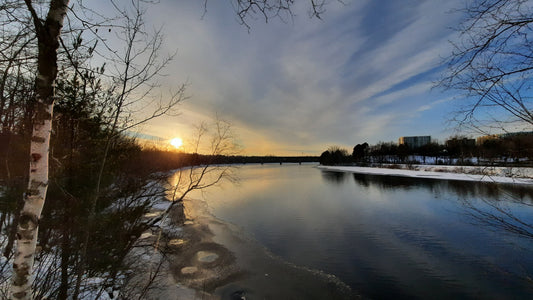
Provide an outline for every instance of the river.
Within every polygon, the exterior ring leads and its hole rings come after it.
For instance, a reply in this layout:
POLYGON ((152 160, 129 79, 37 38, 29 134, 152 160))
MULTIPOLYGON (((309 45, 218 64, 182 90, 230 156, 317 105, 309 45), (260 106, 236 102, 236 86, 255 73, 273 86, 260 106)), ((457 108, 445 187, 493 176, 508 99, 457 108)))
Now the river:
POLYGON ((533 187, 522 186, 343 173, 319 170, 313 165, 286 164, 282 165, 244 165, 237 170, 239 182, 223 184, 204 193, 209 209, 217 218, 236 226, 276 256, 291 264, 334 275, 364 297, 375 299, 532 299, 533 293, 533 187))

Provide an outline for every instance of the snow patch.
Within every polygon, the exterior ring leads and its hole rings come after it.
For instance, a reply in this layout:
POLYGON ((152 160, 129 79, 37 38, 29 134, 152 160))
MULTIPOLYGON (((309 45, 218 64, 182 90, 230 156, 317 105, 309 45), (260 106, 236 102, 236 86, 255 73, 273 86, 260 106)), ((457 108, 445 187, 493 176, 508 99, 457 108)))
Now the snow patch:
POLYGON ((378 175, 401 176, 405 177, 426 178, 448 180, 471 181, 500 183, 521 184, 533 184, 533 168, 522 168, 492 167, 448 166, 426 165, 413 165, 406 169, 401 169, 349 166, 317 166, 321 170, 345 172, 378 175))

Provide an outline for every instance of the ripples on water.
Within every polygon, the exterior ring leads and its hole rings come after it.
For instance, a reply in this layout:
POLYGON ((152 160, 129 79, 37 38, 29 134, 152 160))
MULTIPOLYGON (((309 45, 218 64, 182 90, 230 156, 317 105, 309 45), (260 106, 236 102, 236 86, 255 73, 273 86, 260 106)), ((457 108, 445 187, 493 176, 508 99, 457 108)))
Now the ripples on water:
POLYGON ((216 216, 241 227, 276 255, 292 263, 336 275, 355 290, 370 298, 401 299, 500 299, 504 298, 525 299, 533 298, 533 213, 533 192, 531 187, 399 177, 353 174, 321 171, 309 165, 251 165, 239 169, 240 184, 236 187, 228 186, 214 190, 208 196, 209 205, 216 216))

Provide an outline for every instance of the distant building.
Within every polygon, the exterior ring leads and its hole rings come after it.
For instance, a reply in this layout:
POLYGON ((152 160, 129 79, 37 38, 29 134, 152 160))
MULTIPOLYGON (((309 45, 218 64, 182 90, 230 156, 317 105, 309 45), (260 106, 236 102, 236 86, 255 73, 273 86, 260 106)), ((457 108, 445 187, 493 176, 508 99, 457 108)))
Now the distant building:
POLYGON ((409 136, 405 137, 400 137, 398 143, 400 145, 406 145, 410 148, 418 148, 428 144, 431 143, 431 136, 409 136))
POLYGON ((533 137, 533 132, 531 131, 527 131, 529 132, 515 132, 499 134, 496 134, 481 136, 476 139, 476 144, 478 145, 482 145, 485 141, 489 140, 500 139, 508 139, 525 138, 529 138, 533 137))
POLYGON ((447 147, 452 147, 456 146, 463 147, 473 147, 476 145, 476 141, 475 139, 465 138, 455 138, 454 136, 454 138, 447 140, 445 143, 447 147))
POLYGON ((499 135, 493 134, 494 135, 489 135, 481 136, 476 139, 476 144, 479 145, 483 145, 484 142, 490 140, 494 140, 499 138, 499 135))

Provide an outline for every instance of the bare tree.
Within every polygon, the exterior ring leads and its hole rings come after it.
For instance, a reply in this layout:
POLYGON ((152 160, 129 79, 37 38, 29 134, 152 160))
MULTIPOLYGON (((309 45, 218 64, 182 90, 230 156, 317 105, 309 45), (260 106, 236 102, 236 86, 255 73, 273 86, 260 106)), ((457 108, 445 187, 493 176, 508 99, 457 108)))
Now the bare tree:
POLYGON ((25 0, 25 4, 32 17, 35 31, 38 41, 37 74, 35 82, 35 105, 33 118, 33 131, 31 140, 29 182, 24 198, 24 205, 19 218, 17 237, 17 248, 13 266, 13 280, 11 294, 12 299, 31 299, 32 269, 36 246, 39 220, 44 203, 48 186, 48 158, 54 99, 54 83, 57 76, 57 50, 59 46, 59 39, 68 7, 68 0, 52 0, 49 5, 45 20, 41 19, 30 0, 25 0))
MULTIPOLYGON (((29 163, 26 158, 27 154, 22 157, 21 153, 27 153, 28 142, 20 143, 21 140, 28 140, 31 133, 31 127, 28 121, 32 108, 30 104, 34 92, 33 85, 35 74, 29 69, 35 69, 35 64, 31 62, 35 52, 33 45, 36 37, 28 28, 30 19, 13 11, 18 6, 10 3, 9 7, 0 10, 0 66, 0 155, 2 162, 0 169, 0 179, 7 188, 6 192, 11 193, 23 189, 20 182, 21 175, 27 173, 29 163), (25 163, 17 163, 23 158, 25 163)), ((7 222, 5 227, 7 240, 2 254, 7 258, 11 259, 17 229, 15 225, 18 221, 18 213, 0 212, 2 220, 7 222)), ((16 207, 17 212, 22 208, 22 196, 10 203, 16 207)), ((19 7, 24 4, 19 2, 19 7)))
MULTIPOLYGON (((230 0, 238 17, 240 23, 250 29, 249 18, 258 15, 262 17, 266 23, 273 18, 279 18, 283 20, 293 17, 293 7, 295 4, 295 0, 230 0)), ((309 14, 312 17, 320 19, 323 13, 325 13, 325 8, 326 0, 308 0, 310 5, 309 14)), ((204 0, 204 6, 207 11, 207 0, 204 0)))
POLYGON ((447 59, 448 66, 446 74, 440 82, 440 86, 449 89, 463 91, 466 98, 457 113, 455 119, 460 125, 471 126, 478 128, 496 122, 498 127, 504 127, 510 123, 516 124, 520 123, 529 126, 533 125, 533 101, 530 91, 533 86, 533 46, 531 42, 533 33, 533 7, 531 1, 523 0, 477 0, 468 2, 465 8, 457 11, 467 16, 458 29, 458 39, 453 44, 454 50, 447 59))
POLYGON ((183 200, 192 192, 198 190, 204 190, 209 187, 216 185, 223 180, 234 181, 236 178, 233 173, 235 167, 225 164, 219 164, 219 157, 235 155, 241 151, 241 146, 237 143, 235 134, 230 123, 217 118, 210 124, 204 122, 196 126, 196 131, 194 135, 188 143, 192 153, 188 159, 187 165, 173 173, 170 177, 164 176, 161 179, 168 182, 168 194, 167 196, 171 203, 165 212, 159 218, 155 218, 148 223, 152 225, 157 223, 163 218, 177 205, 183 211, 183 200))
POLYGON ((138 239, 133 250, 125 257, 125 263, 136 272, 127 277, 120 289, 120 297, 130 299, 139 299, 152 298, 151 291, 166 287, 171 257, 167 256, 172 253, 172 240, 182 237, 171 228, 184 224, 185 220, 184 199, 194 191, 202 191, 223 181, 235 182, 236 178, 234 171, 236 167, 225 164, 220 164, 220 157, 238 154, 241 148, 237 143, 231 124, 218 118, 209 123, 205 122, 198 125, 194 134, 187 143, 192 154, 183 154, 183 166, 176 170, 160 174, 153 174, 154 185, 149 185, 154 193, 150 195, 151 199, 160 199, 160 204, 167 203, 166 209, 154 213, 152 218, 145 220, 146 229, 153 234, 151 239, 138 239), (164 187, 162 190, 153 187, 164 187))
MULTIPOLYGON (((28 188, 25 194, 24 205, 18 221, 17 248, 13 266, 13 276, 11 297, 26 299, 31 298, 32 268, 37 239, 39 220, 44 203, 48 186, 48 163, 52 115, 55 98, 55 83, 58 72, 58 50, 63 42, 61 38, 63 23, 69 10, 69 1, 51 0, 49 4, 35 3, 29 0, 23 1, 11 1, 0 8, 10 16, 25 9, 31 17, 32 23, 29 31, 37 37, 37 73, 35 81, 35 100, 28 103, 34 103, 32 120, 33 130, 31 141, 31 156, 28 188), (38 14, 46 11, 44 19, 38 14)), ((135 14, 130 18, 129 12, 119 11, 121 15, 127 21, 123 28, 127 44, 125 56, 121 57, 124 67, 123 71, 116 70, 112 86, 118 87, 117 96, 112 104, 113 109, 110 115, 109 136, 105 153, 118 135, 126 129, 169 112, 176 104, 182 100, 184 87, 166 99, 159 98, 160 102, 152 112, 139 121, 124 116, 124 112, 129 112, 128 117, 135 109, 140 110, 153 103, 141 103, 138 99, 145 98, 158 85, 150 85, 149 81, 158 76, 171 58, 164 59, 158 64, 158 53, 162 38, 158 32, 140 51, 136 48, 140 38, 144 38, 142 30, 142 12, 138 1, 133 2, 135 14), (130 96, 137 93, 137 102, 130 96), (141 59, 144 63, 138 64, 141 59)), ((101 170, 105 167, 107 155, 103 155, 101 170)), ((117 57, 124 53, 117 51, 110 51, 117 57)), ((100 187, 98 183, 95 194, 95 200, 98 196, 100 187)), ((73 64, 76 72, 80 72, 80 66, 73 64)), ((4 71, 9 73, 10 65, 11 59, 4 71)), ((66 57, 72 61, 72 56, 67 52, 66 57)), ((111 61, 116 65, 117 59, 111 61)), ((25 44, 19 49, 25 49, 25 44)))
POLYGON ((92 233, 91 230, 98 200, 103 188, 103 176, 106 166, 109 152, 117 138, 126 130, 163 115, 176 112, 177 105, 186 99, 185 93, 185 85, 181 85, 178 90, 167 96, 153 96, 159 86, 157 78, 163 76, 162 71, 173 57, 160 58, 160 54, 163 37, 161 31, 157 31, 152 34, 146 32, 143 16, 147 12, 142 6, 142 1, 131 1, 131 11, 118 7, 115 1, 111 1, 124 23, 118 27, 118 39, 125 45, 122 51, 113 49, 105 43, 107 51, 111 56, 108 60, 112 70, 109 75, 112 80, 112 88, 117 87, 116 95, 108 106, 111 111, 104 151, 100 164, 95 190, 90 203, 89 224, 86 229, 83 246, 80 256, 81 261, 77 276, 73 299, 77 299, 85 269, 85 262, 89 240, 92 233), (138 118, 133 118, 141 111, 150 112, 138 118))

